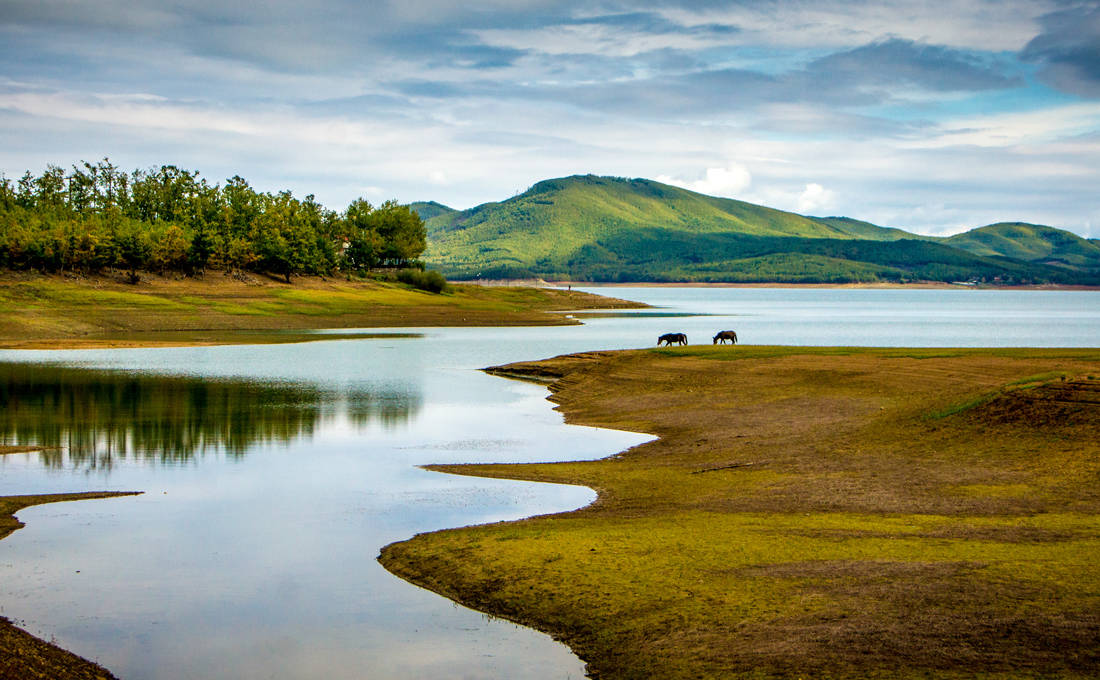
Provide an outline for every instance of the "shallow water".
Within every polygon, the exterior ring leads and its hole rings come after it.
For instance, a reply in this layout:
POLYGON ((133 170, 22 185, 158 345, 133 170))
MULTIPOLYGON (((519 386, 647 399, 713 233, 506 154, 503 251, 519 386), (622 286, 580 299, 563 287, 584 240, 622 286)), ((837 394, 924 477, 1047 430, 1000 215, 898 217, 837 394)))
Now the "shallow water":
POLYGON ((1096 346, 1100 333, 1100 294, 1092 292, 609 288, 599 291, 661 305, 661 309, 592 319, 581 327, 404 329, 366 338, 301 344, 156 349, 0 352, 0 393, 0 443, 40 443, 58 449, 0 457, 0 494, 143 489, 143 496, 38 506, 18 513, 28 526, 0 542, 0 612, 42 636, 104 664, 122 678, 363 678, 580 678, 583 666, 565 648, 542 635, 459 607, 390 576, 374 560, 381 546, 416 532, 579 507, 594 497, 588 489, 457 477, 422 471, 417 465, 443 462, 563 460, 602 457, 648 439, 642 435, 566 426, 546 401, 544 387, 487 376, 478 367, 581 350, 651 346, 661 332, 684 331, 695 344, 728 327, 737 330, 742 343, 900 346, 1096 346))
POLYGON ((375 560, 381 546, 421 531, 574 508, 593 500, 589 489, 457 477, 422 471, 415 465, 436 462, 548 460, 605 456, 646 438, 637 435, 562 426, 540 386, 496 379, 446 360, 434 342, 407 338, 267 346, 41 353, 40 359, 73 360, 83 366, 0 365, 0 437, 7 442, 34 442, 61 448, 0 458, 0 494, 113 489, 144 490, 140 497, 39 506, 18 513, 28 527, 0 542, 0 601, 5 615, 24 622, 28 629, 104 664, 122 678, 248 677, 309 678, 582 677, 582 666, 566 648, 532 631, 467 610, 392 577, 375 560))

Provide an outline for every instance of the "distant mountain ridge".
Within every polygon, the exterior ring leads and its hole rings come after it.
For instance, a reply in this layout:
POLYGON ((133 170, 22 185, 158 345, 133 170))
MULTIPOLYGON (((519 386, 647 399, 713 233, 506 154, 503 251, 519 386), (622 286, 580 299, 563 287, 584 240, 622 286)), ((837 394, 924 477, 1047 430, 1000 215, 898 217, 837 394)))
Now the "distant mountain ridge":
POLYGON ((409 208, 417 212, 424 221, 428 220, 438 216, 454 213, 459 211, 434 201, 428 201, 426 202, 416 202, 409 204, 409 208))
POLYGON ((543 278, 563 280, 620 281, 832 282, 985 280, 1006 283, 1100 283, 1100 245, 1054 227, 1013 223, 990 225, 948 238, 926 237, 845 217, 810 217, 732 199, 709 196, 651 180, 579 175, 540 181, 525 192, 504 201, 487 203, 461 212, 431 201, 411 205, 425 219, 428 235, 427 263, 453 278, 543 278))
POLYGON ((1032 262, 1037 262, 1077 269, 1100 269, 1100 242, 1084 239, 1070 232, 1047 226, 1015 222, 984 226, 945 239, 947 244, 967 250, 976 254, 1006 257, 1032 262))
POLYGON ((898 228, 883 227, 867 222, 847 217, 814 217, 810 219, 825 223, 856 238, 887 241, 891 240, 912 239, 932 241, 941 241, 939 238, 914 234, 898 228))

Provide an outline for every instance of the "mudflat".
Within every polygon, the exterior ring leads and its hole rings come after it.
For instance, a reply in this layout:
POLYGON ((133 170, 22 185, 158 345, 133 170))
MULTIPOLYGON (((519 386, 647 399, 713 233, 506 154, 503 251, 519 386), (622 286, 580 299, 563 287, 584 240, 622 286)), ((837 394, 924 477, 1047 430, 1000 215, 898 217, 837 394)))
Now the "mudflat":
POLYGON ((215 271, 202 278, 144 275, 138 284, 129 284, 120 276, 63 277, 9 272, 0 277, 0 348, 30 349, 153 346, 274 342, 297 342, 317 338, 305 332, 314 329, 373 328, 377 327, 563 325, 578 323, 563 312, 571 310, 637 308, 645 305, 571 290, 467 285, 453 285, 444 293, 431 293, 394 282, 301 277, 288 284, 257 276, 232 276, 215 271))
POLYGON ((597 678, 1095 678, 1100 669, 1100 349, 880 349, 735 346, 588 353, 488 369, 503 375, 549 381, 552 397, 569 422, 650 433, 659 438, 607 459, 589 462, 432 467, 450 473, 585 485, 599 491, 596 503, 574 512, 424 534, 385 548, 379 560, 397 575, 470 606, 544 630, 570 645, 597 678))

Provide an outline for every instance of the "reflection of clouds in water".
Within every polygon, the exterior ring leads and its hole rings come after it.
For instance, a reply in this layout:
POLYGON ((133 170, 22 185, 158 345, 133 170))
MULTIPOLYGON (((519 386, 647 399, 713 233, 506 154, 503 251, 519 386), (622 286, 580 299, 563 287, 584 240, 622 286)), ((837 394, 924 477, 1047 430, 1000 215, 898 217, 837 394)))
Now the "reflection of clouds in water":
POLYGON ((239 458, 255 446, 311 438, 322 419, 346 417, 360 428, 376 421, 389 429, 407 423, 422 406, 422 395, 410 385, 385 385, 372 392, 359 387, 347 392, 320 389, 309 384, 186 377, 0 362, 0 443, 36 444, 47 448, 38 454, 46 466, 53 468, 110 469, 117 460, 132 456, 143 461, 161 464, 181 464, 211 452, 239 458))
POLYGON ((374 493, 348 509, 348 513, 367 513, 378 516, 407 515, 409 507, 415 507, 420 515, 425 515, 492 508, 492 513, 476 520, 482 522, 515 519, 528 515, 532 507, 557 507, 564 510, 582 507, 596 499, 596 493, 587 487, 577 486, 517 482, 513 480, 480 480, 475 484, 456 486, 453 474, 440 477, 446 481, 416 490, 374 493))
POLYGON ((397 447, 403 450, 432 450, 455 451, 498 451, 522 448, 528 444, 526 440, 512 439, 466 439, 409 446, 397 447))

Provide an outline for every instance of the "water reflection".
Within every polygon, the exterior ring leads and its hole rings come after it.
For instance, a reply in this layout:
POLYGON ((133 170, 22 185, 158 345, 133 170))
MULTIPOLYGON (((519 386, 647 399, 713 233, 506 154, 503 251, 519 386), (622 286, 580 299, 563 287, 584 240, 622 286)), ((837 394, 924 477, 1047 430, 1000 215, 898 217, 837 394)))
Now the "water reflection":
POLYGON ((213 451, 238 459, 256 445, 311 438, 321 420, 345 414, 347 421, 361 429, 377 423, 388 429, 406 424, 421 407, 422 399, 414 384, 334 390, 303 384, 169 376, 18 363, 0 363, 0 442, 42 446, 42 463, 51 468, 110 469, 117 460, 129 457, 160 464, 178 464, 213 451))
POLYGON ((349 422, 363 429, 374 423, 380 423, 384 428, 391 429, 408 424, 416 415, 421 407, 423 398, 420 392, 412 390, 407 382, 368 390, 352 390, 346 393, 342 400, 349 422))

